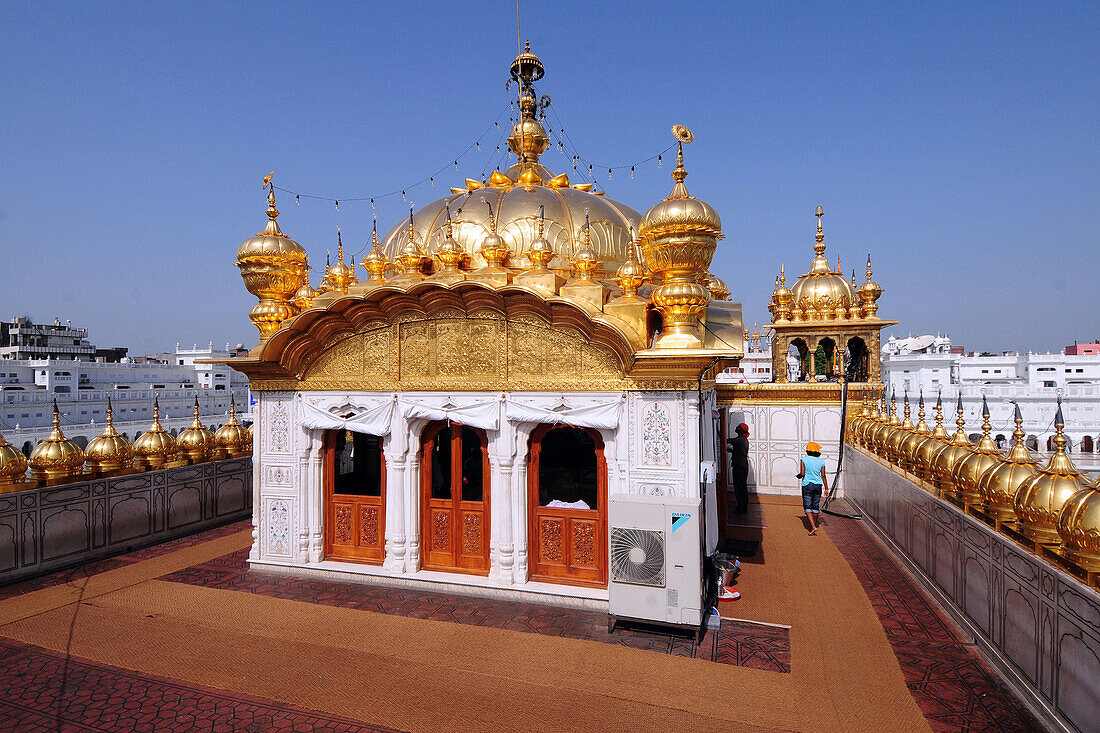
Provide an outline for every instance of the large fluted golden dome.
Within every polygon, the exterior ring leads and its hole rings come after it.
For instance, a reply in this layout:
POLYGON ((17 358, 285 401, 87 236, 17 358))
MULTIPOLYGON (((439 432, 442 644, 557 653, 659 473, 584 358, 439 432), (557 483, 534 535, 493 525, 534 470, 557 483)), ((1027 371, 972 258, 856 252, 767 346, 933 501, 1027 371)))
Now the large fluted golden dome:
MULTIPOLYGON (((544 235, 554 254, 546 267, 561 274, 568 274, 573 256, 581 249, 586 211, 590 224, 591 244, 601 264, 595 276, 609 280, 625 260, 641 218, 637 210, 593 191, 591 183, 573 184, 566 174, 555 175, 539 162, 539 157, 548 147, 551 139, 537 118, 540 107, 532 84, 543 76, 544 70, 540 60, 528 50, 517 57, 511 67, 512 78, 520 87, 520 119, 512 128, 507 144, 519 161, 504 172, 496 171, 485 181, 466 178, 464 187, 452 188, 451 193, 413 211, 412 237, 425 254, 435 260, 433 270, 443 269, 438 253, 447 236, 444 225, 450 213, 452 236, 468 259, 470 270, 488 266, 481 252, 483 242, 495 233, 500 236, 509 253, 506 264, 525 265, 527 252, 538 237, 541 217, 544 235), (490 206, 495 216, 495 225, 491 223, 490 206)), ((381 249, 391 263, 404 252, 411 234, 407 217, 393 226, 381 240, 381 249)))
POLYGON ((33 451, 28 462, 31 478, 38 480, 51 480, 75 476, 81 473, 85 457, 82 449, 73 441, 65 437, 60 427, 60 416, 55 400, 53 418, 53 429, 47 438, 38 444, 33 451))
MULTIPOLYGON (((269 219, 263 231, 243 241, 237 251, 237 261, 243 262, 267 260, 274 264, 290 263, 302 265, 307 265, 308 256, 304 248, 281 231, 277 219, 279 213, 275 205, 273 185, 269 191, 267 215, 269 219)), ((271 185, 267 180, 267 185, 271 185)))
POLYGON ((229 421, 215 432, 215 441, 219 450, 229 457, 236 457, 249 454, 252 448, 252 440, 251 435, 247 429, 239 423, 236 416, 235 403, 231 398, 229 421))
POLYGON ((134 453, 132 443, 116 431, 113 424, 113 411, 110 399, 108 397, 107 412, 107 423, 103 433, 90 441, 85 452, 87 472, 101 474, 131 468, 133 464, 134 453))
POLYGON ((176 438, 166 431, 159 422, 159 400, 155 398, 153 422, 149 430, 142 433, 137 439, 134 444, 135 466, 156 469, 164 467, 166 463, 175 459, 178 453, 178 444, 176 438))
POLYGON ((24 483, 27 467, 27 461, 23 453, 6 441, 2 434, 0 434, 0 484, 24 483))
POLYGON ((178 440, 180 455, 184 455, 193 462, 199 462, 207 459, 216 445, 214 434, 201 423, 198 401, 196 397, 193 409, 193 423, 178 435, 178 440))

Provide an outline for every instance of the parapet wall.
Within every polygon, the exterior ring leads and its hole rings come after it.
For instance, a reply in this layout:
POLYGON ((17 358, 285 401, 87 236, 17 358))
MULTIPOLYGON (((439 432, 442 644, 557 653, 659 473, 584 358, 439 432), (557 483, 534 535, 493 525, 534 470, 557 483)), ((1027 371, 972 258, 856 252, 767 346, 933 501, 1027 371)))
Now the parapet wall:
POLYGON ((866 520, 937 598, 1038 713, 1062 730, 1073 731, 1095 730, 1100 711, 1100 593, 954 506, 926 491, 856 447, 845 448, 846 496, 860 508, 866 520))
POLYGON ((245 457, 79 482, 0 494, 0 585, 171 539, 252 516, 252 459, 245 457))

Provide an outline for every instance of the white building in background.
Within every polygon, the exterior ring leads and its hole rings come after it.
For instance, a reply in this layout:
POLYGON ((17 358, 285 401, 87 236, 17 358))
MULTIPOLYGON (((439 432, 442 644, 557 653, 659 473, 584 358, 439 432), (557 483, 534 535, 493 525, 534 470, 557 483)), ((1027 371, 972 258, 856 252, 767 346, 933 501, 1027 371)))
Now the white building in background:
MULTIPOLYGON (((968 433, 980 434, 982 398, 986 398, 990 409, 993 435, 999 444, 1011 438, 1014 404, 1019 403, 1024 420, 1024 429, 1033 448, 1045 451, 1054 432, 1053 423, 1057 398, 1061 395, 1067 435, 1073 452, 1093 453, 1100 438, 1100 354, 1034 353, 1005 352, 997 355, 966 355, 960 347, 953 347, 948 336, 921 335, 902 338, 891 337, 883 347, 883 380, 889 390, 896 390, 899 407, 907 391, 913 404, 923 389, 929 414, 937 395, 942 394, 945 405, 945 423, 953 430, 955 401, 961 392, 968 433)), ((1077 347, 1067 347, 1067 351, 1085 351, 1077 347)))
POLYGON ((724 371, 717 375, 717 382, 722 383, 761 383, 774 381, 771 358, 771 344, 772 332, 767 328, 763 334, 755 326, 752 335, 745 328, 743 341, 745 353, 738 366, 724 371))
MULTIPOLYGON (((235 401, 242 421, 250 420, 250 395, 248 378, 226 366, 196 363, 197 359, 231 359, 236 351, 207 348, 179 349, 169 354, 135 358, 124 357, 119 361, 94 361, 82 357, 95 352, 95 347, 82 338, 86 331, 55 323, 49 331, 67 330, 73 333, 71 346, 81 350, 65 353, 66 358, 0 358, 0 431, 10 443, 28 454, 51 430, 53 402, 56 398, 64 433, 81 444, 102 433, 108 397, 111 401, 116 429, 132 440, 149 426, 152 419, 154 398, 159 400, 162 425, 174 434, 191 423, 196 398, 206 426, 215 429, 226 422, 231 398, 235 401)), ((9 347, 8 353, 29 353, 22 342, 9 347)), ((19 324, 20 341, 28 332, 19 324)))

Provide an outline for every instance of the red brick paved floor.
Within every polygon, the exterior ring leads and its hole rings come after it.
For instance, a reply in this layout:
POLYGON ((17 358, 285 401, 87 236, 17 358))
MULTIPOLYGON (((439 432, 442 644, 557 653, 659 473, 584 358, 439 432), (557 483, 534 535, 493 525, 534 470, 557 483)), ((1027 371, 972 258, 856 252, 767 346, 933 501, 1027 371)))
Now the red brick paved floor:
POLYGON ((901 567, 860 521, 840 518, 827 518, 826 532, 853 569, 876 611, 900 665, 910 691, 933 730, 938 732, 973 733, 984 731, 1040 731, 1045 730, 984 661, 972 643, 968 642, 931 599, 901 567))
POLYGON ((724 620, 718 632, 709 629, 699 645, 683 634, 649 628, 623 627, 608 635, 606 612, 563 608, 548 605, 487 599, 357 583, 317 580, 287 575, 250 572, 247 563, 248 549, 243 549, 212 561, 164 576, 162 580, 251 593, 287 599, 409 617, 496 628, 605 643, 781 673, 790 673, 790 645, 788 629, 724 620))
POLYGON ((367 725, 351 720, 254 697, 142 674, 63 655, 12 640, 0 639, 0 730, 13 733, 47 733, 84 731, 141 733, 158 731, 220 733, 236 733, 246 731, 277 731, 347 733, 386 733, 392 729, 367 725))

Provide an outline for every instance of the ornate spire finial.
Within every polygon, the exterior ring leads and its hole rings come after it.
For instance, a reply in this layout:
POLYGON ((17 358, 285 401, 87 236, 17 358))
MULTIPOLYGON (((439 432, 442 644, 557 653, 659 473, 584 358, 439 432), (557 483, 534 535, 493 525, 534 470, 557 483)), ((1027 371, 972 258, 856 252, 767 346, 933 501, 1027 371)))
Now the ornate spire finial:
POLYGON ((113 426, 113 410, 111 397, 108 394, 106 413, 106 421, 108 426, 113 426))
POLYGON ((341 231, 339 225, 337 225, 338 243, 338 262, 342 264, 343 262, 343 255, 342 240, 341 231))
POLYGON ((1065 453, 1065 448, 1067 441, 1064 435, 1064 428, 1065 424, 1061 404, 1062 400, 1060 394, 1057 399, 1057 410, 1054 420, 1055 434, 1052 441, 1056 455, 1065 453))
POLYGON ((982 426, 982 430, 985 435, 988 436, 992 428, 990 421, 990 413, 985 395, 983 393, 982 413, 983 421, 982 426))
POLYGON ((60 427, 60 418, 59 411, 56 398, 54 398, 53 403, 53 415, 52 422, 54 430, 58 430, 60 427))
POLYGON ((958 396, 956 409, 957 415, 956 424, 959 430, 962 431, 965 425, 964 415, 964 411, 961 393, 961 388, 958 396))
POLYGON ((779 281, 781 285, 785 286, 786 281, 785 274, 785 263, 781 265, 781 272, 779 277, 779 281))
POLYGON ((869 251, 867 257, 866 272, 866 276, 868 281, 870 281, 872 277, 873 272, 872 274, 871 255, 869 251))
POLYGON ((1012 434, 1015 444, 1019 445, 1023 445, 1024 439, 1026 434, 1022 427, 1023 423, 1023 417, 1018 402, 1014 403, 1015 409, 1014 420, 1015 424, 1015 428, 1012 434))
POLYGON ((276 207, 275 200, 273 180, 273 170, 263 178, 263 186, 268 192, 267 197, 268 205, 267 214, 272 221, 278 218, 279 213, 276 207))
POLYGON ((683 163, 683 144, 693 142, 693 133, 685 126, 677 124, 672 127, 672 134, 676 137, 678 148, 675 170, 671 174, 675 182, 673 189, 667 199, 691 198, 684 182, 688 174, 683 163))

